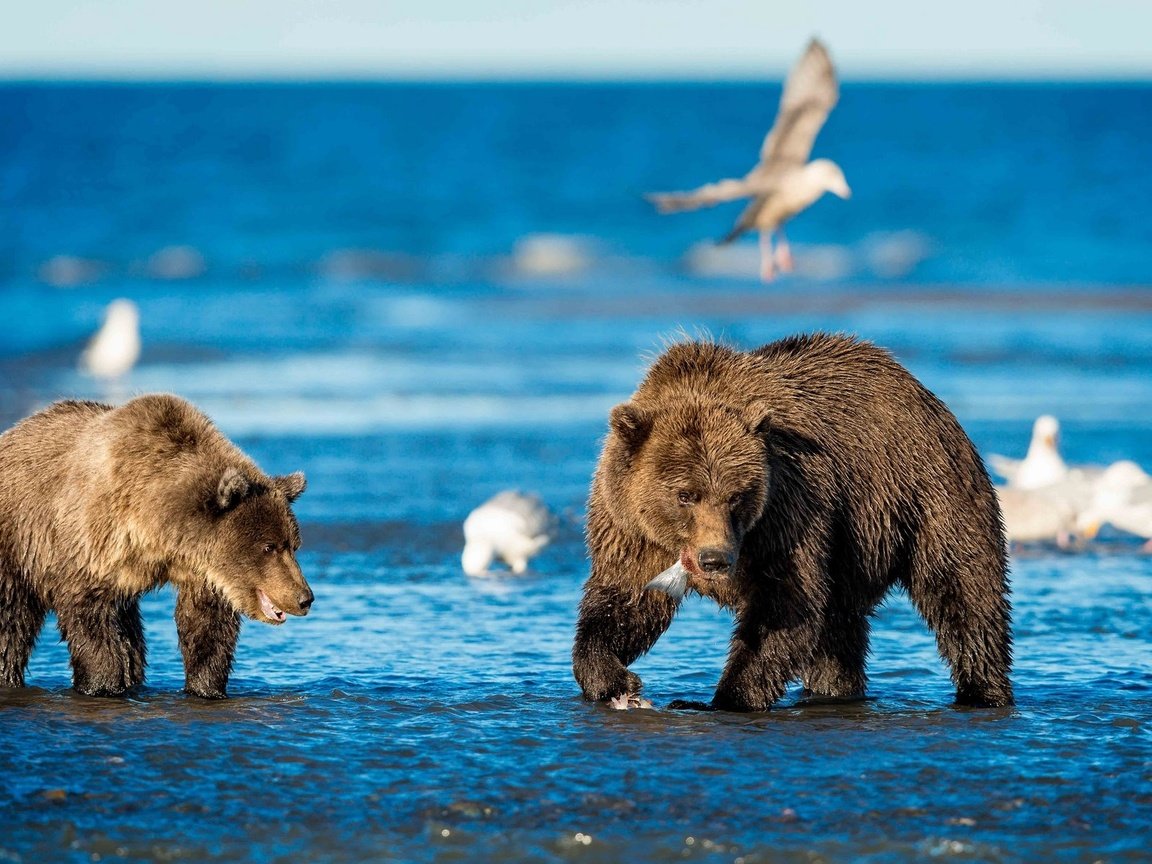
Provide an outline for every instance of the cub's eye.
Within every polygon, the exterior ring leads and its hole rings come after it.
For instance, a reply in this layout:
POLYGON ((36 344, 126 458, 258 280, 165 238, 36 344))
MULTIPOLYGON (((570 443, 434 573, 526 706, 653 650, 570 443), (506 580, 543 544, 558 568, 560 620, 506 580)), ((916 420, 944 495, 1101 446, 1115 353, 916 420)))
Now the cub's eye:
POLYGON ((686 490, 680 490, 677 494, 677 498, 680 504, 687 505, 698 503, 699 495, 693 492, 686 490))
POLYGON ((263 544, 262 550, 264 554, 272 554, 276 552, 277 548, 275 544, 269 543, 263 544))

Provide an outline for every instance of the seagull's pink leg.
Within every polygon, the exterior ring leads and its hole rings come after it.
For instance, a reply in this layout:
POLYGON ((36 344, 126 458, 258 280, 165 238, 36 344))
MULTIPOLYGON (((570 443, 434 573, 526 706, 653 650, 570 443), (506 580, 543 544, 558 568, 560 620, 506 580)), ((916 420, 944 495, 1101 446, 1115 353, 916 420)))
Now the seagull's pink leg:
POLYGON ((761 260, 760 278, 765 283, 773 281, 775 275, 773 262, 772 233, 769 231, 761 231, 759 241, 761 260))
POLYGON ((783 229, 779 229, 776 247, 776 255, 775 260, 780 272, 789 273, 793 271, 794 264, 793 259, 787 239, 783 229))
POLYGON ((1152 539, 1149 539, 1141 548, 1142 552, 1148 553, 1152 553, 1152 539))

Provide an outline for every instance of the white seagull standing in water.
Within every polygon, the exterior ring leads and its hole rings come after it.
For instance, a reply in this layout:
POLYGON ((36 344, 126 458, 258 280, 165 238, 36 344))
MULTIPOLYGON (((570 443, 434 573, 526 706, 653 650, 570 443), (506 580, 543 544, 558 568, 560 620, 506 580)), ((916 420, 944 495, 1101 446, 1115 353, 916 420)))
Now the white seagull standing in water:
POLYGON ((1108 467, 1097 481, 1093 498, 1078 520, 1078 527, 1083 535, 1089 538, 1094 538, 1102 524, 1107 523, 1121 530, 1147 540, 1144 551, 1152 552, 1152 477, 1133 461, 1123 460, 1108 467))
POLYGON ((1059 422, 1052 415, 1042 415, 1034 422, 1032 436, 1026 456, 1023 460, 1017 460, 991 453, 988 462, 995 472, 1005 477, 1009 486, 1021 489, 1036 489, 1066 480, 1070 471, 1059 451, 1059 422))
POLYGON ((103 324, 89 342, 81 356, 79 365, 82 371, 97 378, 111 380, 119 378, 130 370, 139 358, 141 347, 139 328, 139 314, 136 304, 127 299, 118 299, 109 304, 105 312, 103 324))
POLYGON ((788 76, 774 124, 762 144, 759 163, 742 178, 721 180, 686 192, 660 193, 647 196, 661 213, 692 210, 746 197, 752 198, 732 230, 719 242, 727 244, 748 230, 756 229, 760 232, 761 278, 767 282, 774 278, 776 266, 783 272, 791 272, 792 258, 782 225, 829 192, 847 200, 852 193, 839 166, 827 158, 808 161, 815 139, 838 100, 838 84, 834 68, 825 46, 814 38, 788 76), (778 238, 774 251, 772 242, 774 234, 778 238))
POLYGON ((462 566, 465 573, 471 576, 480 576, 487 573, 493 561, 498 558, 505 562, 514 573, 521 574, 527 569, 528 561, 550 542, 554 519, 548 509, 538 497, 510 490, 499 493, 472 511, 464 522, 465 546, 462 555, 462 566))

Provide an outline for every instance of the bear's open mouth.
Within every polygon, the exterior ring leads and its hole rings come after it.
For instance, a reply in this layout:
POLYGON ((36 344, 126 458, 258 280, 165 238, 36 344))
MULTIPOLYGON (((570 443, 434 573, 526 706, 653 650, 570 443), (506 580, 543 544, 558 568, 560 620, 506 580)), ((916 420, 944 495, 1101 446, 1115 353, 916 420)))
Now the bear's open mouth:
POLYGON ((274 604, 266 593, 262 589, 258 589, 257 592, 262 613, 269 619, 276 623, 283 623, 286 619, 286 613, 274 604))

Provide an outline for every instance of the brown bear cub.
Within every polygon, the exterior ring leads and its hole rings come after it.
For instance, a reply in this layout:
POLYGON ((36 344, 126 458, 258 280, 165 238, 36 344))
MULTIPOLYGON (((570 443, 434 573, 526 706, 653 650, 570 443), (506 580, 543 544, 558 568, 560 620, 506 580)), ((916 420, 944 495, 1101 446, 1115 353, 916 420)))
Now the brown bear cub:
POLYGON ((267 477, 192 405, 171 395, 147 395, 116 408, 92 402, 62 401, 28 418, 0 436, 0 687, 23 687, 25 668, 48 611, 54 611, 70 653, 74 688, 88 695, 119 695, 138 687, 144 679, 145 649, 139 596, 170 581, 177 588, 176 621, 189 693, 206 698, 224 698, 242 615, 271 624, 283 624, 286 614, 305 615, 314 599, 294 557, 300 543, 298 525, 289 506, 306 488, 303 474, 267 477))
POLYGON ((616 406, 590 493, 587 532, 592 568, 585 586, 573 652, 574 672, 586 699, 636 704, 642 681, 626 667, 650 649, 672 620, 680 600, 645 586, 679 559, 688 575, 687 588, 735 611, 729 658, 710 705, 674 701, 673 706, 762 712, 782 697, 789 682, 799 679, 809 697, 856 698, 864 696, 870 614, 894 585, 903 588, 935 634, 940 653, 949 664, 960 705, 1012 705, 1010 612, 1004 537, 998 501, 979 455, 951 412, 885 351, 852 338, 818 334, 788 338, 746 353, 709 343, 676 344, 655 362, 629 403, 616 406))

